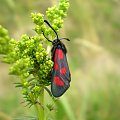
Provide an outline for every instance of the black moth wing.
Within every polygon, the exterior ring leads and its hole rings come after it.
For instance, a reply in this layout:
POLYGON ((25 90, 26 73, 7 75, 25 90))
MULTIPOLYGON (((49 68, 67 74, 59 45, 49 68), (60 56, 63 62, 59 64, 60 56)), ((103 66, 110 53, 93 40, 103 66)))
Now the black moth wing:
POLYGON ((55 52, 57 48, 62 49, 63 53, 66 55, 67 54, 67 50, 65 46, 61 41, 57 41, 57 39, 53 41, 53 46, 51 50, 52 55, 51 53, 52 58, 52 62, 53 60, 54 62, 55 52))
POLYGON ((57 44, 53 46, 52 51, 52 59, 54 63, 52 74, 51 90, 51 91, 53 95, 53 96, 58 97, 59 97, 64 94, 67 89, 69 88, 71 79, 70 71, 68 66, 67 59, 66 55, 67 51, 63 43, 61 42, 57 43, 57 44))

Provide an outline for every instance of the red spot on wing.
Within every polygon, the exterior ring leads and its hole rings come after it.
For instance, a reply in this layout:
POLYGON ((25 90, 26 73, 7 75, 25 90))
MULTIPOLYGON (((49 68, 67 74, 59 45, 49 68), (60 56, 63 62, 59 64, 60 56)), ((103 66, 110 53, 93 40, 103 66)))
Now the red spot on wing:
POLYGON ((54 61, 56 61, 58 52, 57 53, 57 49, 55 52, 54 61))
POLYGON ((64 67, 60 69, 60 73, 63 74, 67 73, 66 72, 66 68, 64 67))
POLYGON ((58 86, 64 86, 64 82, 57 76, 55 76, 54 79, 54 83, 58 86))
POLYGON ((60 49, 56 49, 54 59, 55 62, 58 58, 58 60, 62 60, 64 56, 63 51, 60 49))
POLYGON ((63 59, 64 55, 62 50, 60 49, 58 49, 58 58, 59 60, 63 59))
POLYGON ((57 63, 54 64, 54 69, 57 70, 58 70, 59 67, 57 63))

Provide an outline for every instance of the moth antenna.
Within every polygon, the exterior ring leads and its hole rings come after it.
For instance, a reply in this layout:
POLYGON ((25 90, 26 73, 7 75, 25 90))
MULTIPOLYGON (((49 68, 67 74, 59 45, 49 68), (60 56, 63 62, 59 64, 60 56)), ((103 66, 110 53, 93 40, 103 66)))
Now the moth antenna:
POLYGON ((67 38, 60 38, 59 40, 66 39, 64 40, 71 41, 67 38))
POLYGON ((59 38, 57 33, 54 29, 49 23, 47 20, 44 20, 45 23, 53 30, 57 37, 58 40, 59 38))
POLYGON ((43 36, 50 42, 53 43, 53 41, 49 40, 45 35, 42 29, 43 36))

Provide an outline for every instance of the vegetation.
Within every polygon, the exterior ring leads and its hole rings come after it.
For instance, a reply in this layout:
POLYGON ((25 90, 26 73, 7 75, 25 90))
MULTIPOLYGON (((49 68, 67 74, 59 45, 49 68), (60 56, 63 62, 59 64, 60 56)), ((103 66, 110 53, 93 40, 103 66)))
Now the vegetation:
MULTIPOLYGON (((54 104, 51 99, 47 94, 44 95, 46 103, 45 104, 49 103, 46 108, 54 109, 50 112, 47 111, 49 117, 54 120, 119 120, 120 116, 119 114, 120 104, 119 100, 120 98, 119 94, 120 92, 120 70, 119 65, 120 61, 119 57, 120 49, 119 51, 120 45, 120 24, 119 20, 120 16, 119 13, 120 7, 119 9, 120 2, 117 0, 75 0, 70 2, 70 6, 67 18, 64 22, 64 32, 62 27, 59 36, 67 36, 71 41, 65 44, 68 50, 68 60, 72 75, 72 80, 70 89, 56 102, 56 107, 52 108, 50 107, 54 104)), ((31 30, 34 28, 29 17, 32 10, 33 11, 45 13, 46 9, 51 6, 57 4, 57 1, 23 1, 25 0, 17 1, 11 1, 5 0, 1 1, 0 8, 0 24, 6 28, 9 32, 11 37, 10 38, 6 30, 0 27, 0 43, 4 40, 4 46, 0 47, 0 53, 5 54, 8 49, 8 41, 11 40, 12 45, 14 45, 15 39, 20 41, 19 44, 24 40, 27 41, 33 41, 37 39, 41 40, 41 43, 44 42, 44 45, 39 48, 41 49, 45 48, 49 45, 48 41, 47 44, 42 37, 38 36, 39 32, 38 21, 36 24, 35 19, 40 17, 40 14, 32 14, 33 21, 36 25, 35 30, 38 34, 31 30), (21 37, 20 35, 27 33, 21 37)), ((20 94, 20 89, 14 89, 13 83, 20 80, 13 76, 8 76, 8 65, 1 63, 0 66, 0 103, 0 118, 8 119, 23 116, 35 116, 35 112, 33 108, 24 107, 25 104, 19 104, 23 100, 20 94)), ((52 40, 54 38, 54 34, 50 32, 52 40)), ((53 24, 53 20, 49 17, 49 21, 53 24)), ((38 48, 37 43, 33 47, 38 48)), ((48 35, 49 31, 46 31, 46 35, 48 35)), ((29 59, 26 60, 28 61, 23 63, 28 63, 29 59)), ((55 30, 59 30, 62 26, 57 29, 55 30)), ((63 21, 60 20, 62 25, 63 21)), ((48 13, 47 11, 47 16, 49 16, 48 13)), ((45 49, 45 53, 47 52, 45 49)), ((22 54, 23 56, 26 54, 22 54)), ((52 62, 50 66, 51 68, 52 62)), ((12 49, 12 47, 9 48, 12 49)), ((48 49, 49 52, 49 46, 48 49)))

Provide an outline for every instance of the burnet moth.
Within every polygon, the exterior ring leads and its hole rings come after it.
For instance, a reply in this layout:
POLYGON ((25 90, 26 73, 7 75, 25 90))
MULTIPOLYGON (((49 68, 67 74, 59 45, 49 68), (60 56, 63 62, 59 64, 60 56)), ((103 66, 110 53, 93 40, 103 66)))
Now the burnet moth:
POLYGON ((51 50, 52 60, 54 64, 53 67, 52 73, 51 88, 52 95, 55 97, 59 97, 64 94, 69 87, 70 86, 71 76, 69 68, 67 61, 67 57, 66 56, 67 50, 65 46, 65 45, 60 41, 64 39, 70 41, 68 38, 59 38, 57 33, 49 23, 47 20, 44 20, 45 23, 53 30, 56 35, 56 39, 52 41, 47 38, 44 33, 43 31, 43 33, 44 37, 50 42, 51 42, 53 46, 51 50))

